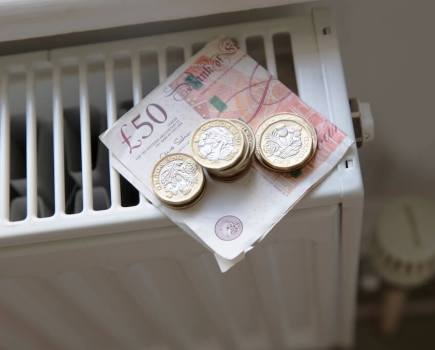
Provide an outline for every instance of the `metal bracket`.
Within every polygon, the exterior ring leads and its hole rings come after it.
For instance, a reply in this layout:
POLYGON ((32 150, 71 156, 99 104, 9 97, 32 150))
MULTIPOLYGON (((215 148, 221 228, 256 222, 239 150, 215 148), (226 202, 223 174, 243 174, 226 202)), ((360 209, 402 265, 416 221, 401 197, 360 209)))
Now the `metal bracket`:
POLYGON ((354 130, 357 147, 359 148, 365 143, 373 140, 375 135, 374 126, 374 121, 373 116, 371 110, 370 104, 366 102, 361 102, 356 98, 350 98, 349 101, 352 117, 353 126, 354 130))

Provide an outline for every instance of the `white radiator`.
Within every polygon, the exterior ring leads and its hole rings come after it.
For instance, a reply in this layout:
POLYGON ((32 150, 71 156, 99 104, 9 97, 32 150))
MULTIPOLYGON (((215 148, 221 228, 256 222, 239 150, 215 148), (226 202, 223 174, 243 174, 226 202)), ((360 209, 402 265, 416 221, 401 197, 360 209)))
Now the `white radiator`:
POLYGON ((219 272, 212 255, 170 222, 142 198, 110 168, 107 154, 97 139, 98 134, 117 119, 132 103, 136 103, 205 42, 221 34, 229 35, 312 106, 326 115, 348 134, 353 135, 352 125, 335 33, 326 10, 318 10, 291 17, 111 42, 10 56, 0 57, 1 82, 0 159, 0 349, 275 349, 324 348, 335 345, 350 345, 352 338, 356 279, 363 198, 361 177, 356 149, 352 148, 331 175, 310 194, 240 263, 226 274, 219 272))

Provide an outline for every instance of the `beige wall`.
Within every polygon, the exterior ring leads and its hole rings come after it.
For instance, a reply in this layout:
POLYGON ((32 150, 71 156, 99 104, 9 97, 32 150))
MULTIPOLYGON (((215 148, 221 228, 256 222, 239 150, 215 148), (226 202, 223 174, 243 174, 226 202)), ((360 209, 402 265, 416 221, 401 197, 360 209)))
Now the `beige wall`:
POLYGON ((343 60, 347 78, 349 94, 370 102, 375 120, 376 136, 373 142, 364 146, 360 153, 366 190, 366 231, 370 231, 374 216, 384 199, 404 194, 417 194, 435 199, 435 2, 427 0, 423 1, 383 0, 337 0, 333 2, 335 9, 343 60))

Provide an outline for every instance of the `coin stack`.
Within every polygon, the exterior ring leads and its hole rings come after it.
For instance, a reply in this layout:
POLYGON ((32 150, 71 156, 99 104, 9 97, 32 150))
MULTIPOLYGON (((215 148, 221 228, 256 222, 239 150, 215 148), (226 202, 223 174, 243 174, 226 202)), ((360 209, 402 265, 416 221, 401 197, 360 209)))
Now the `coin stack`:
POLYGON ((274 115, 266 120, 257 128, 255 136, 256 138, 256 144, 255 153, 256 157, 261 164, 268 169, 275 172, 286 173, 302 168, 312 159, 316 151, 317 145, 317 136, 314 127, 307 121, 303 118, 297 115, 288 113, 283 113, 274 115))
POLYGON ((253 132, 249 125, 242 121, 235 119, 211 119, 201 125, 194 133, 191 140, 192 153, 195 160, 206 169, 210 176, 215 179, 228 182, 236 180, 245 174, 249 167, 255 148, 255 137, 253 132))
POLYGON ((180 153, 174 153, 164 157, 157 162, 152 172, 152 185, 155 195, 166 205, 175 209, 184 209, 198 202, 204 192, 206 180, 202 168, 191 156, 180 153))

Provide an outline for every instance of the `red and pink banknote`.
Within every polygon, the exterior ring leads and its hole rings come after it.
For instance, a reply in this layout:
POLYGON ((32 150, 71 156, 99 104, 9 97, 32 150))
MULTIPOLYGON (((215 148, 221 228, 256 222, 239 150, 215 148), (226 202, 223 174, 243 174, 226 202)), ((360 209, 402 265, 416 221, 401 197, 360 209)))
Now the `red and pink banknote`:
POLYGON ((152 203, 189 234, 215 253, 222 270, 229 268, 266 235, 281 218, 315 185, 335 167, 353 142, 350 138, 326 118, 310 107, 265 69, 237 47, 231 39, 221 37, 211 42, 177 70, 162 84, 116 122, 101 138, 112 154, 112 165, 135 186, 152 203), (222 183, 208 178, 206 193, 198 204, 186 210, 174 210, 164 206, 153 193, 149 177, 155 162, 166 154, 177 152, 191 153, 189 142, 191 134, 204 119, 217 118, 234 118, 246 120, 254 130, 262 121, 276 113, 291 112, 303 117, 315 127, 318 139, 318 148, 312 161, 299 172, 287 175, 271 173, 256 162, 248 174, 233 183, 222 183))

